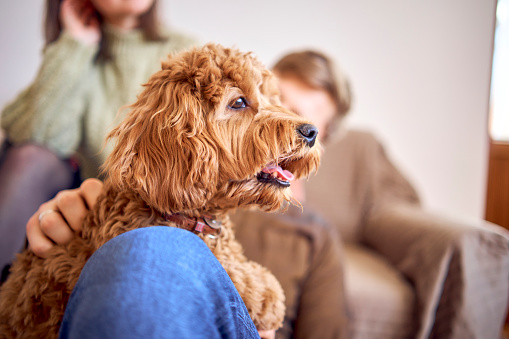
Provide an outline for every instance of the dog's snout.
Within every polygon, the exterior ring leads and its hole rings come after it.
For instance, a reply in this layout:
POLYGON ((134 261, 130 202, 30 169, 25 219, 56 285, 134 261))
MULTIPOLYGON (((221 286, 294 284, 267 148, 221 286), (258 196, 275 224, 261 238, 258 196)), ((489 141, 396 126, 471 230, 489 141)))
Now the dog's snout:
POLYGON ((315 143, 317 135, 318 135, 318 130, 314 125, 310 124, 304 124, 297 127, 297 131, 309 147, 313 147, 315 143))

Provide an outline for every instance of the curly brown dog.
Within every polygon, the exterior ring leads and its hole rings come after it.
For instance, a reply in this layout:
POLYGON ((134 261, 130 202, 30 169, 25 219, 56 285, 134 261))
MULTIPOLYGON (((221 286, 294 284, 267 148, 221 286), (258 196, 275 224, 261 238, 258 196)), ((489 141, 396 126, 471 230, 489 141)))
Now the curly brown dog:
POLYGON ((81 234, 64 247, 55 247, 48 258, 41 259, 28 250, 17 257, 8 280, 0 289, 0 337, 43 338, 56 337, 69 296, 87 259, 104 243, 118 235, 133 229, 154 225, 165 225, 185 228, 198 234, 206 243, 232 279, 258 330, 279 329, 284 317, 284 295, 279 283, 267 269, 246 259, 234 234, 227 212, 240 207, 256 205, 266 211, 280 210, 291 198, 290 183, 291 179, 309 175, 319 164, 319 148, 315 143, 317 131, 308 121, 281 107, 274 76, 251 54, 210 44, 204 47, 179 54, 162 63, 162 69, 151 77, 123 122, 110 133, 109 137, 117 142, 103 168, 106 178, 103 192, 94 208, 87 217, 81 234))

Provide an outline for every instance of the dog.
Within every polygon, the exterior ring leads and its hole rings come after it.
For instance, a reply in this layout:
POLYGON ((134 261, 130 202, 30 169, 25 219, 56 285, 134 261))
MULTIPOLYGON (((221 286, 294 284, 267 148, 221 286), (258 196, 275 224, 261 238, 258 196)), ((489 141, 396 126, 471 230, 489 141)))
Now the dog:
POLYGON ((173 55, 163 62, 161 70, 152 75, 125 118, 108 136, 115 146, 101 169, 106 177, 103 190, 96 204, 86 218, 80 235, 64 246, 55 246, 45 260, 28 251, 19 254, 11 269, 10 277, 0 289, 0 337, 56 338, 67 301, 85 263, 98 248, 113 237, 133 229, 155 225, 186 228, 201 237, 228 273, 244 302, 254 323, 259 330, 272 330, 282 326, 284 315, 284 293, 277 280, 267 269, 254 262, 247 260, 234 236, 234 229, 227 213, 238 208, 255 206, 268 212, 281 210, 292 201, 290 187, 292 179, 308 176, 319 167, 320 147, 316 138, 318 131, 310 122, 281 106, 275 77, 253 54, 212 44, 173 55))

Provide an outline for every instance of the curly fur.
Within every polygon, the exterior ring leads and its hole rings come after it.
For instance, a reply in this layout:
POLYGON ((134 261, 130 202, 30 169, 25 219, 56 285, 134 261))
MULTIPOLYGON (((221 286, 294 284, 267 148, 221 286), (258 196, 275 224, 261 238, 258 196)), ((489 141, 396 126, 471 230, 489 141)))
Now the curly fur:
POLYGON ((153 75, 121 124, 108 136, 117 142, 103 169, 106 178, 103 192, 94 208, 87 217, 81 234, 65 246, 53 248, 47 260, 26 251, 17 256, 8 280, 0 289, 0 336, 5 337, 34 338, 56 338, 67 301, 85 263, 95 250, 113 237, 133 229, 154 225, 177 226, 164 220, 164 214, 178 212, 195 218, 205 213, 216 215, 223 223, 222 233, 216 240, 200 235, 228 273, 244 301, 257 328, 263 330, 280 328, 284 315, 284 295, 279 283, 267 269, 246 259, 235 237, 227 212, 238 207, 257 206, 266 211, 280 210, 291 198, 290 189, 258 180, 257 175, 267 164, 276 163, 299 177, 306 176, 318 167, 319 159, 319 146, 309 147, 296 131, 297 127, 310 122, 281 107, 273 74, 250 54, 210 44, 204 47, 172 56, 162 64, 162 69, 153 75), (234 109, 231 104, 241 97, 247 101, 246 107, 234 109))

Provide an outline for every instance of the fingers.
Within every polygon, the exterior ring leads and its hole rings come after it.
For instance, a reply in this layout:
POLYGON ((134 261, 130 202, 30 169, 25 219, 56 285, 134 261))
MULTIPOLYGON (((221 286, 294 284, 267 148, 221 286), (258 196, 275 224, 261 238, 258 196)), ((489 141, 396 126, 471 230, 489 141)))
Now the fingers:
POLYGON ((275 337, 275 330, 259 330, 258 332, 261 338, 262 339, 274 339, 275 337))
MULTIPOLYGON (((55 222, 52 226, 63 232, 63 227, 62 222, 64 223, 68 231, 75 232, 81 231, 84 219, 88 212, 88 208, 84 199, 81 195, 78 188, 73 190, 60 191, 55 198, 56 210, 60 211, 60 216, 54 214, 58 213, 47 214, 41 221, 41 227, 43 227, 43 231, 46 231, 45 222, 55 222)), ((62 244, 57 239, 53 239, 52 235, 45 232, 43 232, 57 243, 62 244)))
POLYGON ((59 18, 63 28, 72 36, 79 41, 87 45, 94 45, 98 43, 101 36, 99 23, 96 11, 90 1, 80 0, 65 0, 61 3, 59 18))
POLYGON ((72 11, 72 14, 79 16, 89 15, 91 12, 95 12, 95 9, 93 5, 90 1, 84 0, 62 0, 60 7, 61 13, 64 12, 64 16, 70 14, 66 11, 72 11))
POLYGON ((50 249, 56 244, 63 245, 68 243, 74 236, 75 232, 81 231, 84 220, 90 208, 94 206, 101 191, 104 183, 96 179, 88 179, 82 183, 81 187, 77 189, 62 191, 57 194, 56 197, 40 206, 39 210, 29 219, 26 228, 28 241, 33 252, 40 257, 45 257, 50 249))
POLYGON ((54 243, 50 239, 45 236, 40 227, 38 219, 38 213, 36 213, 28 220, 26 227, 26 233, 29 244, 29 248, 38 256, 44 258, 46 257, 46 253, 53 247, 54 243))
MULTIPOLYGON (((56 207, 65 220, 63 220, 57 216, 51 216, 52 222, 55 222, 55 227, 60 227, 61 221, 65 222, 66 221, 68 225, 74 232, 78 232, 82 230, 82 226, 85 218, 90 209, 94 206, 101 191, 104 183, 97 179, 88 179, 82 183, 79 189, 62 191, 58 193, 55 199, 56 207)), ((51 239, 60 244, 60 242, 50 236, 51 239)))
POLYGON ((29 248, 37 255, 44 258, 55 243, 60 244, 66 244, 73 238, 74 234, 63 217, 58 211, 57 203, 55 198, 44 204, 38 210, 28 221, 26 227, 26 232, 29 243, 29 248))
POLYGON ((93 25, 97 19, 96 11, 95 10, 91 3, 87 2, 82 5, 82 7, 78 12, 81 19, 84 25, 87 26, 93 25))
POLYGON ((81 184, 80 189, 81 194, 85 201, 89 209, 90 209, 95 205, 96 201, 101 192, 103 187, 103 183, 97 179, 92 178, 86 180, 81 184))

